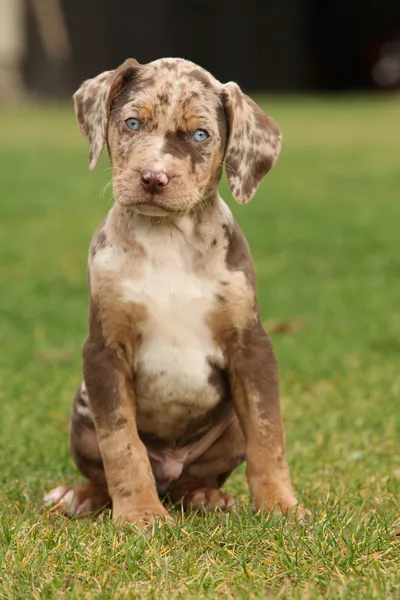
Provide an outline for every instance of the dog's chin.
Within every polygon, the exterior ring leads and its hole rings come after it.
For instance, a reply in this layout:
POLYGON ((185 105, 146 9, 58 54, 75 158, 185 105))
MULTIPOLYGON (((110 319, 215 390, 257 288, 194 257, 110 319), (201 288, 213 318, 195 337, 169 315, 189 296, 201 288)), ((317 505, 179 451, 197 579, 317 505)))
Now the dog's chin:
POLYGON ((162 194, 148 194, 137 197, 122 197, 116 198, 118 203, 127 209, 148 217, 172 217, 181 216, 187 212, 187 208, 186 203, 182 203, 182 207, 178 204, 174 204, 174 206, 170 206, 169 203, 162 198, 162 194))
POLYGON ((152 217, 167 217, 173 215, 176 211, 169 210, 157 204, 150 202, 144 202, 132 205, 132 209, 136 212, 142 215, 152 217))
POLYGON ((162 218, 171 218, 183 216, 191 212, 196 205, 201 202, 202 196, 201 192, 197 189, 193 194, 193 190, 182 190, 180 193, 176 191, 171 195, 169 190, 159 193, 149 193, 142 190, 136 190, 127 194, 125 190, 118 194, 119 189, 115 195, 116 201, 127 210, 149 217, 162 218))
POLYGON ((142 199, 132 198, 120 198, 116 198, 118 204, 122 206, 129 211, 131 211, 143 215, 151 217, 167 217, 177 213, 176 208, 170 208, 155 201, 151 198, 142 199))

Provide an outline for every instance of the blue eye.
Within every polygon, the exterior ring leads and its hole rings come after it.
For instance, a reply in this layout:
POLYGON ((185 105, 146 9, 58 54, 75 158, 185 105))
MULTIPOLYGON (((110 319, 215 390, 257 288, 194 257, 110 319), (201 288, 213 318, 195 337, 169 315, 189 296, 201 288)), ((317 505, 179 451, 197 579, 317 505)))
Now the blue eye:
POLYGON ((199 129, 195 131, 192 137, 192 140, 196 142, 202 142, 206 140, 209 136, 209 135, 205 130, 199 129))
POLYGON ((129 129, 133 131, 139 131, 141 127, 141 124, 139 120, 135 118, 128 118, 125 122, 128 128, 129 129))

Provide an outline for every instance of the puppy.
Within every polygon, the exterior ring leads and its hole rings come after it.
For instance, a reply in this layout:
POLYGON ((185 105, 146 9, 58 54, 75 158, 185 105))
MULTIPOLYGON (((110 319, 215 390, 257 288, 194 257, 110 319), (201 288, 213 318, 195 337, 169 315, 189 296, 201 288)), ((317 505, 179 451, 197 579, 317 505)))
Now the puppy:
POLYGON ((285 513, 297 504, 289 476, 280 410, 277 365, 272 345, 260 322, 254 269, 248 245, 217 189, 224 162, 233 197, 243 205, 253 197, 262 178, 273 167, 282 145, 279 127, 233 82, 222 84, 202 68, 186 60, 169 58, 142 65, 130 58, 119 67, 84 82, 74 96, 77 121, 90 146, 90 170, 95 167, 106 143, 112 166, 115 203, 91 241, 88 265, 88 282, 90 297, 89 332, 83 348, 83 382, 75 395, 70 434, 72 456, 87 482, 82 485, 57 487, 44 498, 47 505, 55 503, 68 513, 87 513, 112 502, 113 518, 126 523, 149 524, 157 517, 169 518, 160 498, 168 494, 173 502, 183 501, 184 508, 229 509, 233 499, 220 489, 232 470, 247 459, 247 478, 255 510, 278 508, 285 513))

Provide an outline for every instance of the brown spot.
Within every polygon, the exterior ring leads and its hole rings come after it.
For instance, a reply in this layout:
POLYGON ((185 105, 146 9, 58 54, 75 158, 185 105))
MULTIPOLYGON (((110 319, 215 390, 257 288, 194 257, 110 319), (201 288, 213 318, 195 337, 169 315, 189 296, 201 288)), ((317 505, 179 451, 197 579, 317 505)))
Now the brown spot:
POLYGON ((120 415, 118 415, 114 420, 110 419, 110 426, 114 429, 116 430, 121 429, 127 424, 127 420, 124 416, 120 415))
POLYGON ((220 138, 220 151, 223 157, 225 153, 226 146, 228 138, 228 128, 227 117, 224 105, 222 101, 220 101, 216 109, 216 119, 218 127, 220 138))
POLYGON ((228 178, 231 177, 236 177, 238 174, 241 160, 243 156, 243 152, 236 149, 232 149, 226 157, 225 160, 225 166, 228 178))
POLYGON ((84 102, 83 107, 84 112, 87 113, 92 109, 94 102, 95 98, 93 97, 95 96, 89 95, 84 102))
POLYGON ((225 238, 227 242, 226 255, 226 264, 229 270, 235 271, 239 270, 243 272, 248 280, 251 288, 255 290, 256 280, 254 266, 249 246, 247 241, 236 222, 235 222, 232 230, 226 223, 223 227, 225 234, 225 238))
POLYGON ((164 68, 169 71, 176 71, 178 67, 175 61, 162 61, 161 65, 163 69, 164 68))
POLYGON ((131 73, 131 75, 124 81, 122 86, 114 96, 112 100, 111 113, 113 115, 126 104, 132 101, 142 91, 150 87, 154 87, 155 83, 155 78, 152 76, 139 75, 138 73, 131 73))
POLYGON ((158 103, 162 106, 166 106, 168 105, 170 101, 168 95, 165 93, 159 93, 157 96, 158 103))
POLYGON ((92 260, 99 250, 104 249, 107 245, 107 239, 106 234, 104 230, 104 225, 105 221, 103 221, 98 228, 93 237, 90 248, 90 257, 92 260))
POLYGON ((162 151, 168 153, 177 158, 183 159, 189 155, 192 166, 195 166, 205 161, 210 152, 205 144, 197 144, 188 140, 186 132, 175 132, 173 133, 169 133, 165 136, 165 140, 162 151))
POLYGON ((114 108, 114 99, 117 98, 117 103, 122 94, 121 93, 124 89, 137 75, 139 64, 135 59, 128 59, 116 69, 112 75, 111 81, 105 95, 106 111, 107 119, 110 114, 110 111, 114 108))
POLYGON ((93 311, 93 319, 97 318, 101 324, 102 333, 105 337, 110 348, 114 347, 125 353, 125 359, 129 358, 126 367, 128 368, 130 358, 134 355, 136 347, 140 340, 140 324, 147 320, 148 316, 148 310, 145 305, 133 302, 121 303, 120 298, 120 292, 119 287, 115 288, 114 278, 112 276, 108 277, 104 275, 96 299, 98 310, 97 314, 93 311))
POLYGON ((247 176, 242 179, 242 183, 241 187, 242 195, 247 198, 251 195, 253 191, 261 180, 268 172, 272 167, 274 163, 274 160, 272 156, 268 156, 258 155, 258 157, 252 161, 249 159, 249 168, 247 172, 247 176))
POLYGON ((212 87, 212 83, 209 77, 204 71, 199 68, 190 71, 187 75, 192 78, 200 82, 204 87, 208 89, 212 87))
POLYGON ((88 136, 89 131, 87 123, 85 117, 84 110, 83 101, 79 95, 77 95, 76 97, 75 95, 76 111, 76 115, 78 122, 86 136, 88 136))
POLYGON ((215 297, 218 302, 223 303, 227 302, 227 299, 223 296, 222 295, 217 293, 216 295, 215 293, 215 297))

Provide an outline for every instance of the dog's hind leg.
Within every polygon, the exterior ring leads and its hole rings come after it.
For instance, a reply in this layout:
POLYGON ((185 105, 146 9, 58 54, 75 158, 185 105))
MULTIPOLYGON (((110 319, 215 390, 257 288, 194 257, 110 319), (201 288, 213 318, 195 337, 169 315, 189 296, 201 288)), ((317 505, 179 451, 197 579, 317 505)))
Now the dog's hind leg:
POLYGON ((87 393, 83 382, 78 390, 74 399, 70 431, 70 448, 73 459, 82 473, 87 479, 86 483, 68 486, 59 486, 44 496, 44 505, 57 507, 61 511, 70 515, 77 515, 95 512, 99 511, 111 503, 111 499, 108 493, 101 455, 99 449, 94 423, 91 414, 87 393))
POLYGON ((169 496, 173 503, 182 502, 184 509, 201 509, 209 512, 218 508, 222 510, 229 510, 233 504, 233 499, 231 495, 223 493, 220 489, 234 468, 245 460, 245 442, 243 433, 237 419, 235 419, 218 439, 199 457, 185 468, 179 478, 172 483, 169 496))
POLYGON ((86 483, 73 485, 59 486, 44 496, 44 505, 55 509, 69 516, 87 515, 99 512, 110 505, 111 501, 106 486, 97 485, 91 481, 87 481, 86 483))

